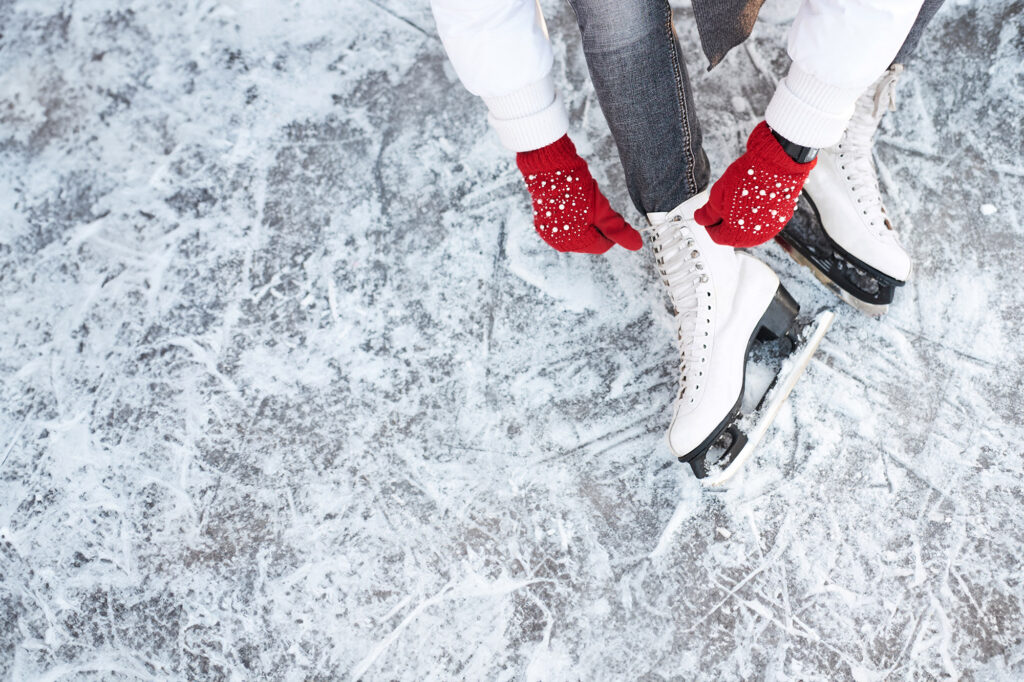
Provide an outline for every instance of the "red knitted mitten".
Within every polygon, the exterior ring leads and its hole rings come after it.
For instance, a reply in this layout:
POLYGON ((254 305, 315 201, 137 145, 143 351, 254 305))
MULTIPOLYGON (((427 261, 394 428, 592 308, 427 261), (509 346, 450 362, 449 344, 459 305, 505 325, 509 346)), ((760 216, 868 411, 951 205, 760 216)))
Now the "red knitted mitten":
POLYGON ((783 149, 763 120, 755 128, 747 141, 747 151, 732 163, 711 189, 709 201, 695 212, 695 221, 706 227, 709 235, 716 243, 738 247, 751 247, 767 242, 777 234, 793 216, 800 192, 817 159, 804 163, 795 162, 783 149))
POLYGON ((577 153, 572 141, 566 135, 553 143, 538 150, 518 153, 516 160, 533 201, 535 228, 542 239, 558 251, 598 254, 606 252, 616 243, 630 250, 639 250, 642 245, 641 235, 624 221, 621 215, 612 209, 589 172, 587 164, 577 153))

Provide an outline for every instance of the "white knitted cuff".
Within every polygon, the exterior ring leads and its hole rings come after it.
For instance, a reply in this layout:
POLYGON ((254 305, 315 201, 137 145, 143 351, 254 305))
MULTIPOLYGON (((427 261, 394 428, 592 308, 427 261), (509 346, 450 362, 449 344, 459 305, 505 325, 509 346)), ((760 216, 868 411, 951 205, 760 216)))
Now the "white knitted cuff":
POLYGON ((568 130, 568 118, 560 96, 555 92, 552 75, 548 74, 545 78, 508 95, 483 98, 489 110, 488 119, 503 146, 515 152, 531 151, 548 145, 565 135, 568 130))
POLYGON ((862 90, 841 88, 825 83, 793 63, 787 75, 778 85, 765 113, 766 121, 771 128, 787 139, 799 145, 816 148, 830 147, 839 141, 853 113, 855 103, 862 90))

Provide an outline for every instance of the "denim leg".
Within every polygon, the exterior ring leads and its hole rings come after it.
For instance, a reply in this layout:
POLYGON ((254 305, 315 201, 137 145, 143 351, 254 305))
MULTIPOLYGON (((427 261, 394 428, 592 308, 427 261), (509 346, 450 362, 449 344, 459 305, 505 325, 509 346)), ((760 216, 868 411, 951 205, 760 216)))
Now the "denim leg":
POLYGON ((706 187, 710 178, 709 162, 702 148, 702 132, 695 112, 689 79, 673 24, 669 0, 568 0, 575 12, 582 36, 584 53, 599 102, 618 149, 631 199, 641 213, 669 211, 706 187))
POLYGON ((945 0, 925 0, 917 18, 910 31, 903 45, 892 63, 897 64, 904 64, 914 51, 927 25, 945 0))

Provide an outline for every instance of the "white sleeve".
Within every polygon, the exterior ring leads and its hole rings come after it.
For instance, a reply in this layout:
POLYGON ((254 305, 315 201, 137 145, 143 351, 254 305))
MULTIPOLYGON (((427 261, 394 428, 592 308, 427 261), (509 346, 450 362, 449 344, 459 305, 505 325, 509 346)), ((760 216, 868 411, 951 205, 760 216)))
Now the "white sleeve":
POLYGON ((459 78, 468 90, 483 99, 489 110, 489 120, 503 145, 514 151, 526 151, 543 147, 560 138, 568 129, 568 119, 562 101, 555 91, 552 74, 553 56, 542 14, 536 0, 431 0, 431 6, 442 42, 459 78))
POLYGON ((804 0, 789 33, 788 51, 792 61, 788 75, 779 83, 765 115, 768 125, 784 137, 800 145, 818 148, 831 146, 839 141, 853 112, 856 100, 865 89, 885 71, 897 54, 919 13, 923 0, 804 0))

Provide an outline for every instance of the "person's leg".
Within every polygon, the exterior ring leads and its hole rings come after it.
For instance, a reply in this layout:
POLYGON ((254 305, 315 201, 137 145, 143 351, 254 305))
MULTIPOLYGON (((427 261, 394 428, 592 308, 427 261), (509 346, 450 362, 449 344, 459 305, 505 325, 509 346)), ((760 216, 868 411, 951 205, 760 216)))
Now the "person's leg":
POLYGON ((694 211, 706 200, 710 172, 687 75, 667 0, 569 0, 576 11, 583 38, 583 47, 597 95, 619 150, 632 200, 651 223, 645 230, 661 278, 673 307, 679 353, 679 383, 668 433, 669 449, 682 461, 689 463, 697 477, 718 476, 712 480, 719 483, 737 471, 747 456, 739 422, 749 341, 763 328, 783 335, 795 319, 798 307, 769 267, 752 256, 714 242, 706 230, 693 220, 694 211), (727 452, 710 467, 705 464, 708 452, 723 433, 730 437, 727 452))
POLYGON ((945 0, 925 0, 917 18, 908 35, 902 47, 893 61, 894 64, 904 64, 912 54, 916 47, 928 24, 945 0))
POLYGON ((669 211, 704 189, 710 181, 709 163, 702 147, 702 133, 695 111, 688 77, 672 21, 671 8, 667 0, 568 0, 576 14, 583 40, 584 53, 599 102, 619 151, 631 199, 641 213, 669 211))
POLYGON ((804 188, 804 195, 813 206, 820 226, 814 220, 796 219, 783 231, 782 238, 792 248, 788 250, 798 262, 816 271, 819 277, 831 282, 845 301, 870 315, 877 316, 886 312, 898 288, 908 280, 912 271, 911 257, 898 238, 897 230, 885 209, 872 152, 874 136, 886 112, 894 108, 896 87, 904 68, 904 62, 911 56, 927 25, 944 0, 925 0, 911 31, 889 69, 861 95, 843 137, 836 145, 819 151, 817 162, 804 188))

